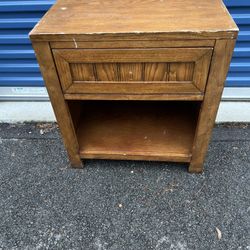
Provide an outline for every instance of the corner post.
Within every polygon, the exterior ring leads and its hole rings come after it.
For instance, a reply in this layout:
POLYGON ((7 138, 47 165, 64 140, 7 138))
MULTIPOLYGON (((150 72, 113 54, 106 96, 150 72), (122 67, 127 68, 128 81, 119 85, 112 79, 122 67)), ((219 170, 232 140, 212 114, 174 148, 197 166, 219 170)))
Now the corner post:
POLYGON ((53 109, 63 138, 64 144, 66 148, 72 167, 78 168, 82 168, 82 163, 81 159, 79 155, 79 147, 73 124, 69 110, 67 102, 65 101, 63 93, 60 84, 53 58, 50 47, 49 42, 39 42, 33 41, 32 44, 35 51, 38 62, 40 66, 40 69, 44 79, 48 92, 53 109))
POLYGON ((217 113, 221 98, 222 92, 223 92, 224 84, 227 74, 234 48, 235 44, 235 38, 230 40, 216 40, 212 59, 210 69, 210 71, 206 87, 206 90, 203 102, 201 106, 194 141, 192 151, 192 156, 191 161, 189 167, 189 172, 194 173, 199 173, 203 171, 203 165, 208 147, 217 113))

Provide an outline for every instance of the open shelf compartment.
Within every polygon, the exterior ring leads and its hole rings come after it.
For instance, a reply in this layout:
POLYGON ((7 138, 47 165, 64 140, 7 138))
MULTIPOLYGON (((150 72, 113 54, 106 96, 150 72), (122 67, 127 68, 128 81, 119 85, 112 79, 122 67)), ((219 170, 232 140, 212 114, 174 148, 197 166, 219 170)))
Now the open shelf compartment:
POLYGON ((200 102, 155 101, 68 101, 78 140, 80 156, 85 159, 120 159, 143 160, 173 161, 180 162, 188 162, 191 160, 193 143, 198 114, 200 106, 200 102))

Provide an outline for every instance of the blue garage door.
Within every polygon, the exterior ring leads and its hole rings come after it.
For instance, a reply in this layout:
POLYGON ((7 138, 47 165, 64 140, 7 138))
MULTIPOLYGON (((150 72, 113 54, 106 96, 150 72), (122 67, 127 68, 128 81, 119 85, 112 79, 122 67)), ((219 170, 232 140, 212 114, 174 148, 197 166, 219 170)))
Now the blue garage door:
POLYGON ((54 0, 46 1, 40 1, 36 0, 30 1, 17 0, 15 1, 0 1, 0 86, 42 86, 44 85, 35 56, 35 55, 28 37, 29 32, 55 1, 54 0))
POLYGON ((224 1, 228 8, 232 16, 236 22, 240 30, 234 54, 228 75, 227 80, 227 86, 234 87, 250 87, 250 0, 224 0, 224 1))
MULTIPOLYGON (((31 1, 16 0, 16 1, 0 1, 0 86, 44 86, 44 84, 37 65, 34 53, 28 37, 28 33, 55 1, 54 0, 42 1, 35 0, 31 1)), ((239 37, 228 76, 226 86, 245 87, 250 87, 250 0, 224 0, 237 24, 239 25, 240 31, 239 37)))

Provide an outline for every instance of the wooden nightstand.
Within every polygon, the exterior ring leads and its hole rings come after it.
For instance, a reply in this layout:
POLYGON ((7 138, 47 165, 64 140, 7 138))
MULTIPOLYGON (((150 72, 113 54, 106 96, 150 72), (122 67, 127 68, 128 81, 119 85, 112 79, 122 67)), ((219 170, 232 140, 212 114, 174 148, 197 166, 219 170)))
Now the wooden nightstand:
POLYGON ((188 162, 190 172, 201 172, 222 92, 238 31, 237 27, 220 0, 199 1, 195 0, 135 0, 93 0, 59 0, 48 12, 30 34, 32 42, 48 91, 72 166, 82 167, 81 159, 95 158, 100 159, 125 159, 188 162))

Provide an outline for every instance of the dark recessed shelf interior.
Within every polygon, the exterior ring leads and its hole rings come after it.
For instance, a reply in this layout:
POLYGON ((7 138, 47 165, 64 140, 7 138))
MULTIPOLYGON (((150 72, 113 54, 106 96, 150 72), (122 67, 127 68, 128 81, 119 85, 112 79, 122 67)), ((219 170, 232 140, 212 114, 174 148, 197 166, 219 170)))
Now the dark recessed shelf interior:
POLYGON ((189 162, 191 158, 191 154, 198 114, 200 106, 200 102, 156 101, 69 101, 69 107, 74 124, 78 140, 81 158, 114 159, 155 160, 170 161, 189 162))

